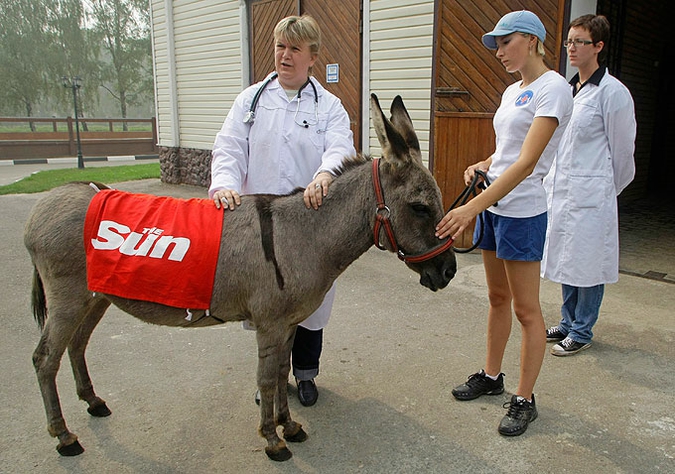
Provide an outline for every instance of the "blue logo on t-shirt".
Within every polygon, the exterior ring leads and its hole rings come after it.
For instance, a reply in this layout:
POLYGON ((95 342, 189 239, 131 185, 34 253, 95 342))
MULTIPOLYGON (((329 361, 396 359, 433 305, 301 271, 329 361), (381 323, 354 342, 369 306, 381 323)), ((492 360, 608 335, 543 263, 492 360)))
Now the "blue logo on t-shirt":
POLYGON ((524 106, 528 104, 531 100, 533 96, 533 92, 531 90, 527 90, 518 96, 518 97, 515 102, 515 106, 518 107, 524 106))

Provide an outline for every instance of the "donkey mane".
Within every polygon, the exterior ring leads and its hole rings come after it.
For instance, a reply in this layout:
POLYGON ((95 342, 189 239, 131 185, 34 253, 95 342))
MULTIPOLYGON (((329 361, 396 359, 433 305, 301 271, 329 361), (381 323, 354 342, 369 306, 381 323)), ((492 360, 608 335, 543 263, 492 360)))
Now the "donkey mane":
POLYGON ((345 158, 341 164, 333 173, 336 177, 341 175, 352 169, 356 168, 365 164, 373 160, 370 155, 357 154, 353 156, 345 158))
MULTIPOLYGON (((337 168, 332 170, 331 172, 334 176, 336 178, 342 175, 351 170, 359 167, 373 160, 370 155, 358 154, 350 157, 345 157, 342 162, 337 168)), ((286 195, 291 195, 299 193, 304 191, 305 187, 298 187, 286 195)))

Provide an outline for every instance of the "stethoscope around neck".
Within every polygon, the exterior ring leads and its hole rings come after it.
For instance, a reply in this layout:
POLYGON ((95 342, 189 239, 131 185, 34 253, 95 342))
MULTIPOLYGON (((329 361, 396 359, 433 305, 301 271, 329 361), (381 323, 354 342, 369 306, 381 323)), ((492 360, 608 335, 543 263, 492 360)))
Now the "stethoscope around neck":
MULTIPOLYGON (((296 124, 305 128, 309 128, 309 126, 318 124, 318 95, 316 87, 309 77, 306 82, 300 87, 297 94, 298 100, 294 117, 294 120, 296 124), (315 120, 313 124, 305 120, 298 122, 297 117, 299 110, 302 90, 309 84, 312 88, 314 93, 314 104, 315 120)), ((276 72, 267 79, 257 91, 249 109, 244 116, 243 123, 250 124, 252 125, 255 121, 255 112, 262 93, 271 82, 279 76, 276 72)))

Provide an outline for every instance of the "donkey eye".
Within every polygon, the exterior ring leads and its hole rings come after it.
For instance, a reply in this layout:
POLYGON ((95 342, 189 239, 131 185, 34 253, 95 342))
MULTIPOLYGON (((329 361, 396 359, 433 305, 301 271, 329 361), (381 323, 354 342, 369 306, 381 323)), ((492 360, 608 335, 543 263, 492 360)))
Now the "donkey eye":
POLYGON ((431 213, 429 208, 427 205, 419 203, 412 203, 411 207, 415 214, 420 217, 426 218, 430 217, 431 213))

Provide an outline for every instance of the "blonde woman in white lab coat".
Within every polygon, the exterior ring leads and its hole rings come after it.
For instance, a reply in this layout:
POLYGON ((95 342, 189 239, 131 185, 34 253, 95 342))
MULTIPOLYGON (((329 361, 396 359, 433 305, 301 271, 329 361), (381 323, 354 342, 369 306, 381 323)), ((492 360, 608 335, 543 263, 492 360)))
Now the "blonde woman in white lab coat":
MULTIPOLYGON (((305 15, 285 18, 278 23, 274 32, 275 71, 264 80, 247 88, 237 97, 215 141, 212 153, 210 196, 216 207, 236 212, 242 194, 288 194, 298 187, 305 187, 304 200, 307 207, 318 209, 329 190, 333 177, 331 171, 339 167, 345 157, 356 155, 348 114, 338 98, 323 88, 311 74, 311 69, 317 59, 321 40, 319 27, 313 18, 305 15)), ((312 406, 317 402, 318 392, 314 379, 319 374, 319 360, 322 348, 323 329, 328 322, 335 294, 335 285, 326 296, 320 308, 298 326, 292 352, 293 373, 298 387, 298 396, 303 406, 312 406)))
POLYGON ((558 342, 550 349, 553 355, 566 356, 575 354, 590 347, 593 335, 592 329, 597 320, 604 293, 604 284, 618 282, 619 249, 617 195, 632 181, 635 173, 634 152, 636 125, 633 100, 627 88, 600 65, 600 59, 609 37, 609 22, 602 15, 584 15, 571 22, 565 43, 571 64, 579 70, 570 82, 574 105, 572 117, 559 146, 557 157, 544 183, 548 193, 549 209, 549 224, 542 268, 544 278, 562 284, 562 317, 560 323, 546 330, 547 342, 558 342))

